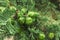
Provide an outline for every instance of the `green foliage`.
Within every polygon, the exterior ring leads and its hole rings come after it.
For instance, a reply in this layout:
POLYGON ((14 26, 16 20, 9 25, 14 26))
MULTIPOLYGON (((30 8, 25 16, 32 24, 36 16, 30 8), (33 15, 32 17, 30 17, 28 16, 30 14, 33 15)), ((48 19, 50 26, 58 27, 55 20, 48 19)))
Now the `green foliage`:
POLYGON ((14 0, 0 0, 0 39, 3 40, 4 38, 5 37, 11 35, 9 36, 13 35, 15 37, 14 40, 60 40, 60 12, 59 5, 58 0, 54 1, 56 2, 51 2, 54 0, 50 1, 52 0, 16 0, 18 1, 14 0), (58 4, 56 4, 57 2, 58 4))

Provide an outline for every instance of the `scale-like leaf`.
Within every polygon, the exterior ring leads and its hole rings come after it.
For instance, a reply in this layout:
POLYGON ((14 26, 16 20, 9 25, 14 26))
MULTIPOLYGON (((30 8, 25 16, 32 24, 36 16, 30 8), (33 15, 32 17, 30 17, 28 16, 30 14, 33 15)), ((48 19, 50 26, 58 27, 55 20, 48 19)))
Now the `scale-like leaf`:
POLYGON ((11 12, 13 11, 8 9, 10 8, 5 8, 5 9, 0 15, 0 24, 2 24, 4 25, 7 21, 14 13, 15 12, 11 12), (2 23, 2 22, 3 22, 4 23, 2 23))
POLYGON ((13 26, 10 19, 9 20, 5 26, 8 30, 10 34, 14 34, 13 35, 19 32, 19 27, 16 21, 13 26))

